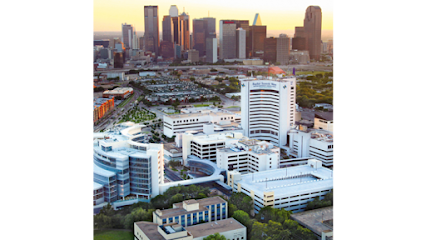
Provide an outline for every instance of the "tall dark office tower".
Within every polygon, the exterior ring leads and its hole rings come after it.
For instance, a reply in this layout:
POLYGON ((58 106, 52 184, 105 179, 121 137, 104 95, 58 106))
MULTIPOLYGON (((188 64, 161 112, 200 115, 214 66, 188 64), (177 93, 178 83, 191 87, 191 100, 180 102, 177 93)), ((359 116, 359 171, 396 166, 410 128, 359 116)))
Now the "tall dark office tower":
POLYGON ((180 40, 181 39, 179 39, 181 35, 180 32, 180 24, 179 17, 171 17, 172 21, 173 41, 175 44, 179 44, 180 40))
POLYGON ((207 37, 211 37, 215 38, 216 36, 216 30, 215 25, 216 27, 215 21, 216 23, 215 18, 208 17, 203 19, 206 23, 206 39, 207 37))
POLYGON ((162 40, 164 41, 168 41, 172 43, 173 43, 173 25, 172 20, 170 16, 163 16, 162 27, 162 40))
POLYGON ((144 34, 145 44, 145 51, 150 51, 154 53, 157 58, 159 51, 159 25, 158 10, 158 6, 144 6, 144 16, 145 30, 144 34), (151 43, 147 44, 147 42, 148 41, 151 43))
POLYGON ((144 37, 140 37, 139 40, 139 48, 140 50, 144 50, 144 37))
POLYGON ((114 52, 114 68, 123 68, 124 62, 124 52, 114 52))
POLYGON ((295 27, 295 32, 294 36, 292 40, 292 50, 307 50, 306 41, 305 28, 303 27, 295 27))
POLYGON ((250 32, 249 30, 251 45, 251 57, 256 57, 263 58, 264 55, 266 34, 267 27, 263 26, 253 25, 254 26, 250 26, 250 32))
MULTIPOLYGON (((258 57, 263 58, 264 54, 265 41, 266 35, 266 26, 262 26, 261 20, 260 19, 260 15, 257 13, 254 18, 253 25, 248 27, 248 30, 246 30, 246 51, 247 57, 251 58, 252 57, 258 57)), ((242 24, 242 28, 244 29, 245 24, 246 23, 242 24)))
POLYGON ((193 29, 192 33, 193 37, 193 44, 192 48, 198 51, 199 52, 199 56, 203 56, 205 55, 206 47, 206 39, 207 25, 207 21, 204 21, 204 19, 193 19, 193 29))
POLYGON ((133 26, 129 24, 125 23, 126 24, 122 24, 122 41, 126 49, 132 49, 133 37, 133 26))
POLYGON ((304 26, 306 39, 306 45, 310 55, 311 59, 319 60, 321 51, 321 32, 322 14, 320 6, 309 6, 306 10, 304 22, 304 26))
POLYGON ((274 63, 276 62, 277 50, 277 38, 271 37, 265 39, 264 54, 264 60, 265 62, 274 63))
POLYGON ((219 58, 222 59, 231 59, 236 58, 236 25, 237 25, 235 20, 220 20, 219 28, 219 58))
POLYGON ((180 33, 179 40, 180 40, 179 44, 180 46, 181 44, 183 52, 185 50, 189 50, 190 48, 190 43, 189 24, 189 15, 188 15, 184 12, 180 15, 179 14, 180 29, 180 33))
POLYGON ((160 54, 163 58, 164 59, 173 59, 174 57, 174 44, 172 42, 168 41, 161 41, 160 48, 160 54))

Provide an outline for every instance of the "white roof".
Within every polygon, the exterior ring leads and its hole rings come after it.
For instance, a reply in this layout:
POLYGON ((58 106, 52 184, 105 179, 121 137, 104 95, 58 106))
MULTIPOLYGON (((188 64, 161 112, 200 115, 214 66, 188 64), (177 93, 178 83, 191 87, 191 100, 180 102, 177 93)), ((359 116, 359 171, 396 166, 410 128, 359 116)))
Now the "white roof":
POLYGON ((94 186, 93 184, 93 190, 97 190, 103 188, 103 186, 102 185, 95 182, 93 182, 94 186))
POLYGON ((274 192, 275 197, 279 196, 282 197, 287 197, 299 194, 324 190, 333 188, 332 170, 322 167, 318 167, 318 169, 313 168, 307 164, 298 166, 279 169, 257 172, 252 177, 252 173, 241 175, 241 180, 235 182, 240 183, 242 188, 249 190, 253 190, 257 195, 263 197, 263 192, 274 192), (301 174, 308 174, 308 176, 301 178, 291 178, 291 176, 297 176, 301 174))

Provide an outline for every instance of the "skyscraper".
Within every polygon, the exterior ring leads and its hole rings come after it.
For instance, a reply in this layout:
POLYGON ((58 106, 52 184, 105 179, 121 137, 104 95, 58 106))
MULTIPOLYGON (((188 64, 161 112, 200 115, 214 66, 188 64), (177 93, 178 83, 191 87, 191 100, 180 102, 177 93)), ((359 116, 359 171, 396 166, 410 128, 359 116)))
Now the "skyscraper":
POLYGON ((263 58, 264 54, 264 50, 266 35, 266 30, 267 30, 266 26, 262 26, 254 25, 255 26, 250 26, 250 36, 251 50, 251 57, 258 57, 263 58))
POLYGON ((216 23, 215 25, 216 20, 215 18, 208 17, 203 19, 206 23, 207 28, 206 31, 206 38, 209 37, 216 37, 216 23))
POLYGON ((173 38, 173 24, 172 19, 171 17, 166 15, 167 16, 163 16, 162 27, 162 40, 164 41, 168 41, 172 43, 173 43, 174 39, 173 38))
POLYGON ((295 115, 296 83, 296 77, 288 77, 273 79, 248 77, 240 79, 241 85, 241 125, 244 130, 244 136, 261 140, 269 141, 275 145, 282 148, 287 144, 287 136, 288 132, 294 124, 295 120, 294 113, 295 115))
POLYGON ((159 51, 159 27, 158 10, 158 6, 144 6, 144 16, 145 30, 144 34, 145 46, 145 51, 150 51, 154 53, 157 58, 159 51))
POLYGON ((188 15, 184 12, 180 15, 179 16, 180 28, 180 32, 181 36, 179 37, 180 41, 179 43, 182 47, 182 50, 189 50, 190 48, 190 43, 189 24, 189 15, 188 15))
POLYGON ((172 17, 178 17, 178 9, 176 5, 171 5, 170 9, 169 10, 169 16, 172 17))
POLYGON ((206 40, 206 62, 213 63, 217 62, 217 38, 208 37, 206 40))
POLYGON ((282 65, 286 65, 289 63, 290 45, 290 40, 287 36, 286 34, 280 34, 278 39, 277 40, 277 59, 276 61, 280 63, 282 65))
POLYGON ((192 33, 193 37, 193 44, 192 48, 197 50, 199 52, 200 56, 204 56, 205 55, 206 47, 206 38, 207 26, 207 22, 202 19, 193 19, 193 29, 192 33))
POLYGON ((295 27, 295 32, 294 36, 292 40, 292 50, 307 50, 306 43, 306 38, 305 31, 304 27, 295 27))
POLYGON ((306 43, 307 49, 311 58, 316 60, 320 60, 321 48, 321 32, 322 14, 320 6, 309 6, 306 10, 304 22, 304 26, 306 39, 306 43))
POLYGON ((252 26, 249 26, 249 34, 248 32, 249 37, 248 41, 250 54, 249 53, 249 57, 258 57, 263 58, 264 54, 264 52, 266 33, 267 28, 266 27, 261 25, 260 15, 257 13, 255 16, 252 26))
POLYGON ((122 41, 126 49, 132 49, 133 37, 133 32, 134 30, 132 25, 125 23, 126 24, 122 24, 122 41))
POLYGON ((138 39, 136 31, 133 31, 132 42, 132 49, 139 49, 139 37, 138 39))
POLYGON ((277 50, 277 38, 271 37, 265 39, 264 56, 264 60, 265 62, 269 62, 271 64, 276 62, 277 50))
POLYGON ((236 57, 242 59, 246 58, 246 32, 244 29, 240 28, 239 27, 236 31, 236 45, 237 43, 236 50, 237 50, 236 57))
POLYGON ((219 53, 219 58, 222 59, 231 59, 236 58, 236 25, 237 27, 236 21, 232 20, 220 20, 219 28, 219 46, 220 44, 219 53))

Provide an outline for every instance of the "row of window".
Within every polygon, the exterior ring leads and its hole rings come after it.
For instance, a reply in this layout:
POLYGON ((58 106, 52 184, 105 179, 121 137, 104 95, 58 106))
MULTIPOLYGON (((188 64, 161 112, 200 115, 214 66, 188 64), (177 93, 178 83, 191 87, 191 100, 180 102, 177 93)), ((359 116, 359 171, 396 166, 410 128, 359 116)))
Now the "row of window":
POLYGON ((197 122, 200 120, 196 119, 190 119, 188 120, 183 120, 173 121, 173 123, 177 123, 188 122, 197 122))

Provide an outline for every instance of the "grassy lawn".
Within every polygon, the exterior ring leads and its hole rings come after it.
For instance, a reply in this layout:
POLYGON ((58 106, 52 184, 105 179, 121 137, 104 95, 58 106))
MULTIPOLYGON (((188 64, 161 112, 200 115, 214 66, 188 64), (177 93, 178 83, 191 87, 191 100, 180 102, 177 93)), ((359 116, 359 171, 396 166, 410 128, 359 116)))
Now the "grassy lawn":
POLYGON ((133 98, 134 94, 133 94, 130 96, 124 101, 117 106, 118 108, 122 108, 124 106, 133 98))
POLYGON ((305 75, 312 74, 314 77, 315 75, 320 73, 324 75, 326 72, 322 71, 312 71, 314 72, 310 71, 303 71, 299 72, 296 72, 296 75, 305 75))
POLYGON ((194 105, 194 107, 207 107, 211 105, 209 104, 198 104, 194 105))
POLYGON ((239 106, 228 106, 230 107, 226 107, 229 108, 242 108, 239 106))
POLYGON ((94 240, 133 240, 134 238, 134 236, 132 232, 123 231, 119 230, 95 230, 94 233, 94 240))

